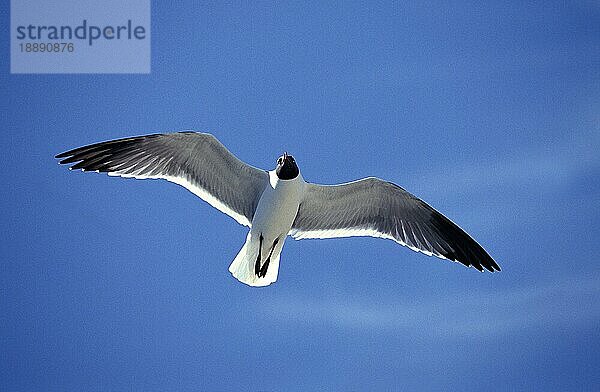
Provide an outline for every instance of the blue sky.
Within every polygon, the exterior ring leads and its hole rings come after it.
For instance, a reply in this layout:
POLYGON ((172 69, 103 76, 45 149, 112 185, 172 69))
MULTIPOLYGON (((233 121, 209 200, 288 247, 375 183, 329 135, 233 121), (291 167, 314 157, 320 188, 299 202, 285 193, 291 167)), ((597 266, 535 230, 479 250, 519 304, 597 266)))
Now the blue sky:
MULTIPOLYGON (((152 4, 152 73, 148 75, 10 75, 7 55, 0 58, 2 146, 0 313, 0 390, 460 390, 591 390, 600 383, 600 265, 597 253, 600 222, 600 7, 593 2, 417 2, 411 5, 377 2, 202 5, 190 2, 152 4), (70 171, 58 166, 52 156, 66 149, 113 138, 188 129, 213 133, 243 161, 270 170, 283 150, 294 154, 307 181, 337 183, 372 175, 396 182, 427 201, 471 233, 504 268, 500 274, 485 274, 411 251, 387 240, 366 238, 286 241, 278 283, 265 289, 251 289, 232 278, 226 269, 245 240, 246 229, 178 186, 160 181, 138 181, 70 171)), ((0 11, 6 26, 9 19, 6 1, 0 11)), ((0 42, 4 54, 9 52, 6 32, 0 42)))

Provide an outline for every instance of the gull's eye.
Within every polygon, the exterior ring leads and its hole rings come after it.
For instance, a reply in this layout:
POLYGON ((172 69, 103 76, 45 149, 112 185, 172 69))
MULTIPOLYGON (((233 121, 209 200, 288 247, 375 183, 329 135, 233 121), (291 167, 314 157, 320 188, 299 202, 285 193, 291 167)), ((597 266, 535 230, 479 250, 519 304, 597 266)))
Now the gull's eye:
POLYGON ((283 159, 280 157, 279 159, 278 157, 277 164, 282 164, 283 163, 283 159))

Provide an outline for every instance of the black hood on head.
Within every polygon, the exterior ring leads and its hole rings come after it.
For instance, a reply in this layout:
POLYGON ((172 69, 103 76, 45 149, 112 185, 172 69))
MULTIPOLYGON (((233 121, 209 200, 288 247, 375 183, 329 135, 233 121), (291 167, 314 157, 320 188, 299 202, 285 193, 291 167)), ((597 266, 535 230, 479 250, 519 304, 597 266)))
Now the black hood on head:
POLYGON ((278 158, 277 162, 276 173, 279 179, 284 180, 291 180, 297 177, 299 173, 298 167, 293 157, 286 152, 282 156, 278 158))

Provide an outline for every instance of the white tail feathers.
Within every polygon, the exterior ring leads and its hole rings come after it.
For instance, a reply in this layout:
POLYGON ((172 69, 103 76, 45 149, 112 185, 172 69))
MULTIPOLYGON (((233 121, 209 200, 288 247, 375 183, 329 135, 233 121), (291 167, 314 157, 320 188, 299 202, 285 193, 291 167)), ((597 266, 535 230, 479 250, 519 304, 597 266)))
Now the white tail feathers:
POLYGON ((280 255, 282 246, 278 246, 271 255, 265 274, 257 274, 255 269, 257 260, 259 253, 259 241, 251 241, 250 232, 243 246, 229 267, 229 270, 233 276, 241 282, 251 286, 258 287, 267 286, 273 283, 277 280, 279 267, 280 255))

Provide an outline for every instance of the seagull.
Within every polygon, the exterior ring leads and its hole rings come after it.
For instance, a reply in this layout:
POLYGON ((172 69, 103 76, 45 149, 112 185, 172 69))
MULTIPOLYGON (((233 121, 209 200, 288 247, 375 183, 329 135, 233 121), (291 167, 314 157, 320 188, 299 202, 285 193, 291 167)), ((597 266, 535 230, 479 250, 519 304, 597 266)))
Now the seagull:
POLYGON ((243 246, 229 267, 231 274, 240 281, 250 286, 267 286, 277 281, 281 252, 288 235, 296 239, 368 236, 390 239, 415 251, 460 263, 481 271, 500 271, 500 267, 478 243, 458 226, 426 203, 397 185, 374 177, 370 177, 337 185, 322 185, 305 182, 294 157, 286 152, 277 159, 276 168, 270 171, 258 169, 239 160, 211 134, 186 131, 174 133, 154 134, 107 141, 81 147, 56 155, 61 164, 72 164, 71 170, 103 172, 111 176, 142 179, 163 179, 181 185, 217 209, 250 228, 243 246))

